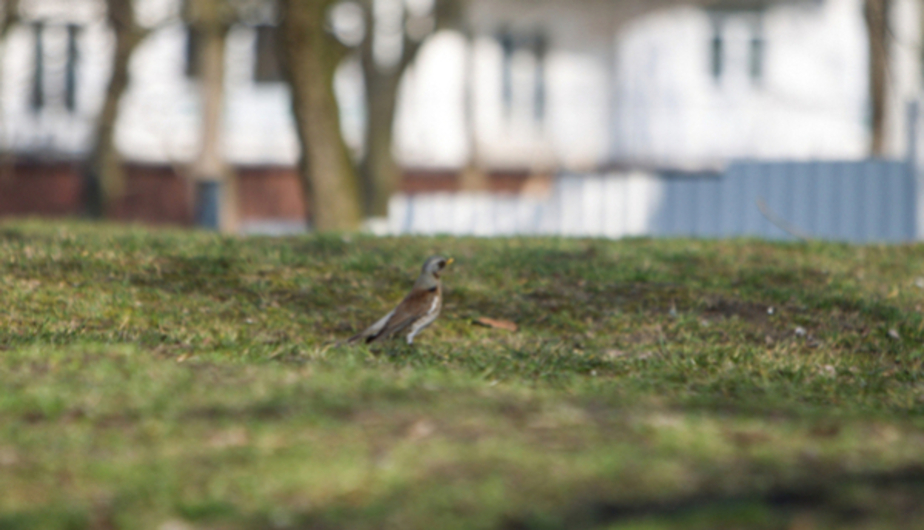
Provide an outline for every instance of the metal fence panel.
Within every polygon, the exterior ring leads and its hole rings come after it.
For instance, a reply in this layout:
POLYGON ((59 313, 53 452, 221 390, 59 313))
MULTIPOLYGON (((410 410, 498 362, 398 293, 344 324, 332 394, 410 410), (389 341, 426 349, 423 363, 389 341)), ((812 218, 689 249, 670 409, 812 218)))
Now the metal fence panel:
POLYGON ((559 177, 549 197, 476 193, 442 193, 394 197, 392 201, 389 225, 393 233, 480 235, 552 234, 569 236, 622 237, 628 236, 709 237, 753 236, 774 239, 792 239, 797 231, 815 238, 857 242, 914 240, 922 221, 920 190, 910 166, 901 161, 870 160, 853 162, 786 162, 742 161, 731 164, 723 173, 675 173, 615 172, 600 174, 570 174, 559 177), (758 201, 765 203, 770 213, 759 210, 758 201))

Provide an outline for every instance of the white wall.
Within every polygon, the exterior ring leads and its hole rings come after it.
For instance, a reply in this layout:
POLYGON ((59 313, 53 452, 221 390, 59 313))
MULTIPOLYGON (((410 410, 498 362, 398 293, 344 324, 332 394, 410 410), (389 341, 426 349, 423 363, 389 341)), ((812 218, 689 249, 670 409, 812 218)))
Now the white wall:
MULTIPOLYGON (((612 154, 614 159, 655 164, 707 166, 733 158, 857 159, 868 155, 868 56, 861 0, 828 0, 821 2, 784 5, 769 8, 763 15, 741 13, 722 16, 725 48, 725 72, 718 81, 712 76, 710 52, 714 18, 700 9, 682 8, 649 15, 635 22, 617 38, 612 154), (749 78, 749 43, 755 23, 761 25, 765 43, 764 74, 758 83, 749 78)), ((895 157, 904 154, 904 102, 916 96, 920 89, 919 17, 913 0, 897 0, 894 10, 896 41, 890 75, 889 152, 895 157)))
MULTIPOLYGON (((747 15, 731 15, 726 18, 727 72, 717 84, 709 72, 710 15, 697 8, 671 8, 636 19, 619 30, 597 11, 602 4, 546 1, 531 11, 515 0, 477 0, 472 4, 473 44, 456 32, 441 32, 429 39, 401 85, 395 150, 403 164, 418 166, 460 167, 473 155, 482 166, 559 170, 588 170, 613 161, 696 167, 713 166, 734 158, 859 158, 865 156, 868 142, 866 40, 860 0, 827 0, 787 3, 769 8, 761 20, 766 42, 765 76, 757 86, 747 76, 747 51, 751 20, 747 15), (547 101, 545 119, 535 120, 532 110, 535 63, 530 54, 517 51, 512 61, 514 104, 508 115, 502 108, 502 51, 495 34, 504 26, 517 35, 546 34, 550 44, 545 67, 547 101), (472 82, 472 120, 466 118, 468 80, 472 82)), ((3 142, 18 149, 79 154, 89 147, 93 118, 98 111, 107 80, 112 37, 99 18, 101 0, 26 0, 27 15, 83 23, 77 112, 70 114, 50 108, 35 115, 28 106, 34 52, 31 29, 21 26, 11 34, 3 54, 4 71, 0 84, 3 142)), ((190 161, 198 147, 199 108, 196 84, 184 76, 185 31, 178 21, 157 31, 141 46, 132 62, 132 85, 125 98, 117 129, 119 146, 130 159, 153 161, 190 161)), ((240 26, 228 38, 225 154, 231 162, 292 164, 299 153, 285 85, 255 83, 252 79, 254 31, 240 26)), ((919 21, 916 0, 896 0, 895 10, 889 148, 897 156, 904 151, 903 102, 921 90, 919 21)), ((344 65, 336 79, 344 130, 351 146, 359 149, 363 119, 360 72, 355 62, 344 65)), ((143 0, 140 15, 150 26, 175 19, 179 0, 143 0)))
POLYGON ((725 59, 722 77, 716 81, 711 73, 710 46, 713 32, 711 19, 704 11, 690 8, 652 15, 632 25, 617 41, 616 106, 614 114, 614 158, 663 164, 681 161, 706 164, 732 157, 817 156, 860 156, 864 142, 862 92, 856 75, 862 72, 859 58, 864 50, 862 43, 844 37, 842 27, 826 28, 833 2, 819 7, 776 8, 763 17, 766 46, 764 79, 756 85, 748 75, 749 17, 735 14, 724 17, 723 28, 725 59))

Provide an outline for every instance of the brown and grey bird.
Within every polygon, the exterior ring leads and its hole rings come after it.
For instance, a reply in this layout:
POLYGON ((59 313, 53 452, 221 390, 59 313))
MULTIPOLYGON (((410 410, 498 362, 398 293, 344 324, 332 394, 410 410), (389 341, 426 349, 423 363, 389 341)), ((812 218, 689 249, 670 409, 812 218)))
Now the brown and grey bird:
POLYGON ((440 276, 445 267, 453 262, 452 258, 446 259, 439 256, 434 256, 427 259, 422 268, 421 273, 408 295, 399 303, 397 307, 364 331, 346 341, 350 344, 362 341, 368 344, 395 336, 406 334, 407 343, 412 344, 415 336, 438 317, 442 304, 442 289, 440 276))

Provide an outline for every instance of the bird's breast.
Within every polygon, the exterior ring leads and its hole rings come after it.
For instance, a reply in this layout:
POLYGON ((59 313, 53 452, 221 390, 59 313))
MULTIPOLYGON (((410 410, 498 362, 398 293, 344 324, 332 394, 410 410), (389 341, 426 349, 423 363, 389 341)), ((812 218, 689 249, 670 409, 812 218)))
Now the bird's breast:
POLYGON ((441 297, 438 295, 434 296, 429 308, 428 309, 427 314, 430 315, 439 312, 441 305, 441 297))

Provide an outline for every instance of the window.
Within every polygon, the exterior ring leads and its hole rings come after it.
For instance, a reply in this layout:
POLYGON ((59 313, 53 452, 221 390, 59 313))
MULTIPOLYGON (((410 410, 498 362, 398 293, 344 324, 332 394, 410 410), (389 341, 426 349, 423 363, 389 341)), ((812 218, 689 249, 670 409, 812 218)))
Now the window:
POLYGON ((523 36, 515 36, 509 30, 505 29, 497 34, 502 53, 501 94, 505 116, 509 119, 514 113, 515 106, 520 112, 515 113, 521 116, 531 116, 539 124, 545 119, 547 102, 546 67, 546 59, 549 47, 547 37, 541 32, 523 36), (525 82, 530 79, 531 86, 525 82))
POLYGON ((62 108, 72 113, 77 110, 78 98, 79 38, 82 31, 81 27, 73 24, 63 25, 53 25, 39 20, 32 24, 34 42, 33 55, 33 71, 30 95, 30 108, 37 113, 49 108, 62 108))
POLYGON ((727 77, 737 81, 749 81, 755 86, 762 84, 765 73, 767 45, 763 30, 762 10, 747 10, 745 11, 714 11, 710 12, 712 34, 709 43, 709 73, 716 83, 720 83, 727 77))
POLYGON ((266 24, 256 26, 255 60, 254 69, 254 80, 259 83, 270 83, 283 81, 283 75, 279 53, 277 26, 266 24))

